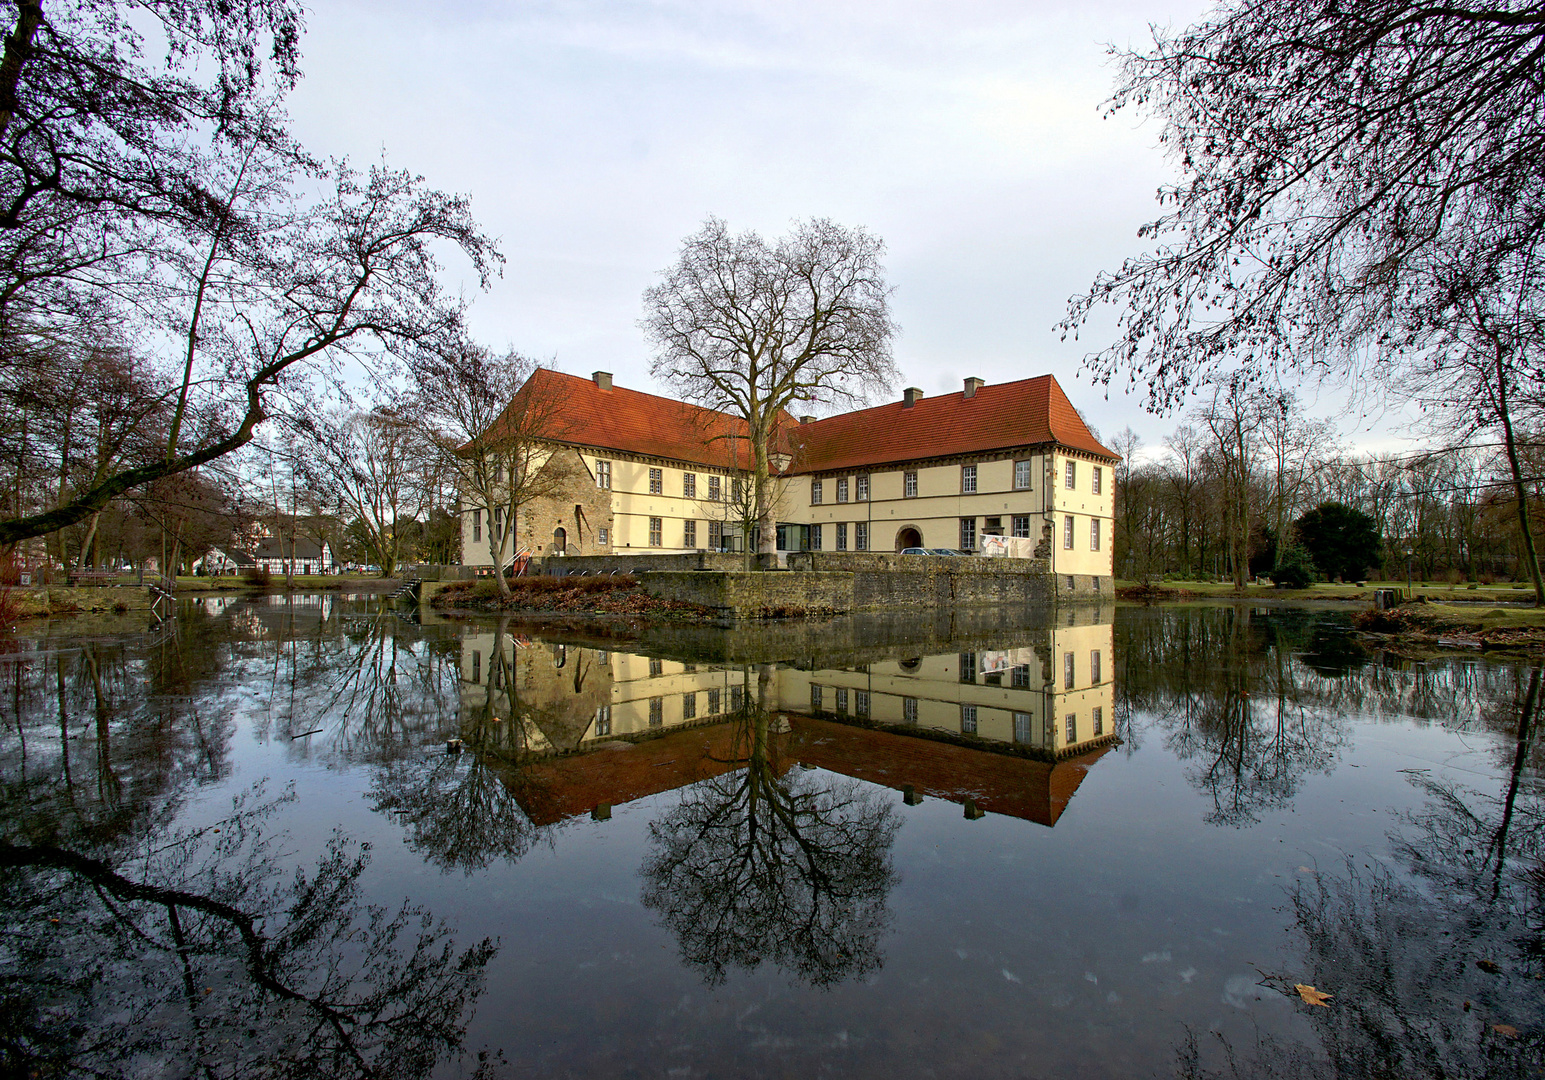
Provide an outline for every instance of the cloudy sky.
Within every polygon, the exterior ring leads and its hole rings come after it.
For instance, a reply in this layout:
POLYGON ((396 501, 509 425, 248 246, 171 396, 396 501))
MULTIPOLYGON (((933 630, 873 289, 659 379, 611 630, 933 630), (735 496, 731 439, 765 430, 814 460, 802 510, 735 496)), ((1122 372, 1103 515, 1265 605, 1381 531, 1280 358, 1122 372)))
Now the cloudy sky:
POLYGON ((290 104, 301 136, 316 152, 411 167, 440 187, 465 192, 509 259, 503 279, 473 304, 473 326, 482 339, 549 359, 568 372, 613 371, 620 384, 653 390, 640 330, 641 295, 708 214, 776 236, 795 218, 821 216, 870 229, 886 241, 899 335, 894 350, 906 383, 936 393, 958 389, 965 375, 1001 381, 1052 372, 1106 437, 1129 424, 1154 443, 1174 422, 1150 417, 1117 386, 1109 397, 1078 373, 1086 343, 1061 342, 1053 329, 1068 296, 1137 248, 1136 228, 1155 213, 1154 191, 1170 174, 1156 146, 1157 123, 1101 113, 1115 76, 1105 45, 1143 45, 1151 24, 1185 25, 1206 8, 1183 0, 1114 0, 1084 3, 797 0, 532 0, 520 3, 327 3, 314 5, 305 42, 305 80, 290 104))

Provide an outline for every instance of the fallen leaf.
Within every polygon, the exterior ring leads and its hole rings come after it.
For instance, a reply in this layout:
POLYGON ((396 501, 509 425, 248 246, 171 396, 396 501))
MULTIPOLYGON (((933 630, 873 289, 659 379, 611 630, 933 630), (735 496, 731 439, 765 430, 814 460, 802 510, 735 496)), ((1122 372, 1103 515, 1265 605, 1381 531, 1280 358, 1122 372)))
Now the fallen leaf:
POLYGON ((1476 967, 1488 973, 1496 974, 1500 971, 1500 967, 1494 961, 1484 959, 1476 961, 1476 967))
POLYGON ((1517 1038, 1519 1033, 1516 1027, 1506 1024, 1495 1024, 1491 1026, 1493 1030, 1509 1038, 1517 1038))
POLYGON ((1303 984, 1295 984, 1294 988, 1304 1003, 1328 1008, 1333 995, 1318 990, 1311 986, 1303 984))

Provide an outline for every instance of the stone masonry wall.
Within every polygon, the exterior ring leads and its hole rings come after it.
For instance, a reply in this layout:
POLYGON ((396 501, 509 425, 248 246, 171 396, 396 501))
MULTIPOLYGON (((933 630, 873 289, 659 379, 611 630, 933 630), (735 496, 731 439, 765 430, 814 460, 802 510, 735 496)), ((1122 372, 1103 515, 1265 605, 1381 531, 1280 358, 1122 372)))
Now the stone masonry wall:
POLYGON ((665 554, 617 553, 606 555, 587 555, 544 559, 533 569, 545 574, 560 576, 584 572, 605 574, 617 571, 624 573, 663 571, 691 571, 710 570, 728 572, 743 571, 745 567, 744 555, 702 551, 691 553, 665 554))
POLYGON ((809 612, 844 612, 853 610, 853 575, 845 573, 809 572, 803 573, 741 571, 720 573, 706 573, 691 571, 654 571, 642 576, 646 591, 658 597, 695 603, 738 618, 758 618, 809 612))

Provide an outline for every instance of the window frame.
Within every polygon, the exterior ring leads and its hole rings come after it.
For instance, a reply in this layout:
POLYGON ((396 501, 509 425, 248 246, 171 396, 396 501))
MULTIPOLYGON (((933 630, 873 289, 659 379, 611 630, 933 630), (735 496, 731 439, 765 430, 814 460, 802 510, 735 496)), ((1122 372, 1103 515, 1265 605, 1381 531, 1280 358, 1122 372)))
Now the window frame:
POLYGON ((649 516, 649 547, 663 547, 663 518, 656 516, 649 516))
POLYGON ((1101 495, 1103 486, 1102 478, 1103 470, 1100 466, 1092 466, 1091 493, 1095 495, 1101 495))
POLYGON ((836 480, 835 488, 837 504, 845 504, 849 502, 850 482, 848 477, 841 477, 836 480))
POLYGON ((870 498, 870 474, 856 474, 854 484, 855 502, 867 502, 870 498))
POLYGON ((1075 459, 1067 458, 1065 464, 1065 490, 1076 490, 1076 485, 1077 463, 1075 459))
POLYGON ((695 472, 687 471, 683 473, 683 498, 690 499, 696 499, 697 481, 697 475, 695 472))
POLYGON ((1011 515, 1011 535, 1015 538, 1031 538, 1031 515, 1011 515))
POLYGON ((973 704, 960 704, 960 727, 962 734, 977 734, 979 725, 977 706, 973 704))
POLYGON ((960 490, 962 494, 974 494, 978 492, 979 486, 978 482, 979 476, 978 464, 964 464, 960 468, 960 490))
POLYGON ((811 481, 810 488, 810 505, 823 505, 824 485, 822 480, 817 479, 811 481))
POLYGON ((697 548, 697 521, 693 518, 683 519, 683 547, 688 548, 697 548))
POLYGON ((835 544, 834 551, 847 551, 847 522, 838 522, 833 524, 835 525, 835 544))
POLYGON ((1091 685, 1099 684, 1102 680, 1102 654, 1100 650, 1093 648, 1090 652, 1090 679, 1091 685))
POLYGON ((612 461, 605 459, 596 459, 595 463, 596 469, 596 483, 599 490, 612 490, 612 461))
POLYGON ((1090 540, 1090 551, 1101 551, 1101 519, 1098 517, 1091 517, 1090 540))
POLYGON ((1013 488, 1017 491, 1024 491, 1031 490, 1033 483, 1033 459, 1016 459, 1013 463, 1013 488), (1023 481, 1021 484, 1021 471, 1023 471, 1023 481))
POLYGON ((903 498, 918 498, 918 472, 915 470, 903 471, 903 498))
POLYGON ((1074 516, 1065 514, 1064 523, 1063 549, 1070 551, 1074 549, 1074 516))
POLYGON ((815 551, 822 551, 823 535, 822 523, 812 523, 809 528, 809 536, 810 550, 815 551))
POLYGON ((663 495, 663 469, 656 467, 648 467, 648 494, 663 495))
POLYGON ((722 480, 720 476, 716 474, 711 474, 708 478, 708 483, 707 487, 708 493, 707 497, 709 501, 718 502, 723 501, 722 484, 722 480))
POLYGON ((869 551, 869 523, 865 521, 854 522, 854 551, 869 551))
POLYGON ((963 517, 959 519, 960 525, 959 532, 960 550, 970 552, 976 549, 978 537, 977 519, 973 517, 963 517))
POLYGON ((1076 654, 1071 651, 1065 651, 1063 655, 1063 690, 1073 690, 1076 685, 1076 654))

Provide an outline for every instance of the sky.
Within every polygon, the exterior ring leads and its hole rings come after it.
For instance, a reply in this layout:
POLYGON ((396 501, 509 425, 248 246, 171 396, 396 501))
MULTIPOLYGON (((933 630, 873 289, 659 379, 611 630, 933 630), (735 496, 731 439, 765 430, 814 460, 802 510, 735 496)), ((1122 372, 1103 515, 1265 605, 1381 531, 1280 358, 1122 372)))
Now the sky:
MULTIPOLYGON (((545 0, 416 4, 317 2, 303 44, 305 77, 289 103, 297 131, 314 153, 411 168, 439 188, 470 193, 474 213, 507 257, 503 277, 471 304, 471 328, 488 345, 511 346, 575 374, 609 370, 620 385, 659 392, 649 375, 649 347, 638 327, 644 293, 709 215, 774 238, 798 218, 821 217, 870 230, 884 240, 903 383, 933 394, 958 390, 969 375, 997 382, 1051 373, 1106 440, 1128 425, 1155 446, 1177 421, 1146 414, 1141 396, 1097 386, 1079 372, 1082 356, 1115 333, 1111 317, 1088 326, 1080 341, 1062 341, 1054 327, 1071 295, 1139 249, 1138 227, 1156 215, 1155 191, 1173 175, 1157 144, 1159 123, 1133 114, 1103 115, 1116 75, 1107 45, 1143 47, 1153 24, 1180 27, 1203 15, 1207 5, 1170 0, 1083 3, 796 0, 545 0)), ((447 270, 453 285, 466 271, 454 263, 447 270)))

